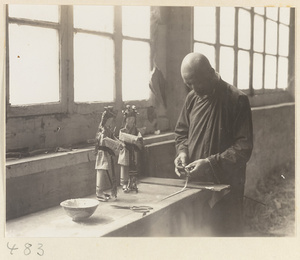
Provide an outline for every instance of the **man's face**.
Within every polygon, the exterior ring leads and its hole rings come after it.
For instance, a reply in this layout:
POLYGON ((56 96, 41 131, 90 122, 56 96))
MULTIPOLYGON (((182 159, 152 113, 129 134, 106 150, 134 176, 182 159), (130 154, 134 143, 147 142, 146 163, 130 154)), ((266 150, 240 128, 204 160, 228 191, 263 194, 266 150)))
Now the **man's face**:
POLYGON ((200 96, 208 95, 213 91, 212 80, 211 76, 207 74, 199 73, 198 74, 192 73, 188 71, 183 71, 182 73, 182 77, 185 84, 188 88, 192 89, 200 96))

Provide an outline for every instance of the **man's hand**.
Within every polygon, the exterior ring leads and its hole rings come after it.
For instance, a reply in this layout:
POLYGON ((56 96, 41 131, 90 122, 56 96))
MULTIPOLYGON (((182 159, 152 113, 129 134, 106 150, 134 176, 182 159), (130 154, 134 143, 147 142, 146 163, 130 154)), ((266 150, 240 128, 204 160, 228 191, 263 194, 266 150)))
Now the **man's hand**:
POLYGON ((210 167, 208 159, 198 159, 200 160, 195 160, 195 161, 187 165, 186 167, 189 171, 191 177, 205 177, 208 175, 206 174, 210 167))
POLYGON ((174 162, 175 166, 175 173, 180 177, 184 174, 185 170, 184 168, 186 165, 188 159, 187 159, 188 157, 186 153, 182 152, 175 158, 174 162))

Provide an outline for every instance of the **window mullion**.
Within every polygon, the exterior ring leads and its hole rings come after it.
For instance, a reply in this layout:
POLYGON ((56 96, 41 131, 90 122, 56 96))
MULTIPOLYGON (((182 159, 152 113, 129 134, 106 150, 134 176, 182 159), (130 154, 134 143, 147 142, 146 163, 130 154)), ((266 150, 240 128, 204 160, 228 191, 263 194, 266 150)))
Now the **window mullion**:
POLYGON ((279 66, 278 62, 279 64, 279 10, 277 7, 277 22, 276 20, 277 26, 277 40, 276 38, 277 44, 276 59, 276 81, 275 86, 277 90, 278 88, 278 78, 279 72, 278 70, 279 66))
POLYGON ((250 52, 250 58, 249 71, 250 69, 249 76, 249 84, 250 94, 252 97, 254 93, 253 86, 253 68, 254 46, 254 8, 252 7, 250 12, 251 18, 250 16, 251 22, 251 35, 250 52))
POLYGON ((62 107, 62 112, 72 112, 74 99, 73 74, 73 38, 72 25, 73 24, 72 20, 72 7, 68 6, 61 6, 61 24, 59 33, 60 35, 60 47, 61 45, 60 54, 60 100, 62 107))
POLYGON ((114 9, 114 42, 115 72, 115 80, 114 93, 114 97, 116 104, 116 109, 121 110, 122 106, 122 11, 121 6, 115 6, 114 9))
POLYGON ((238 54, 237 56, 238 50, 238 20, 239 8, 235 7, 235 21, 234 38, 234 67, 233 84, 235 86, 237 86, 237 64, 238 54))
POLYGON ((266 49, 266 20, 267 22, 266 15, 266 7, 264 7, 264 13, 263 17, 264 21, 264 36, 263 53, 263 71, 262 75, 263 73, 263 77, 262 88, 264 94, 265 86, 265 67, 266 51, 265 53, 266 49))
POLYGON ((219 67, 220 47, 220 7, 216 7, 216 37, 215 54, 215 67, 216 71, 219 71, 219 67))
MULTIPOLYGON (((5 9, 6 25, 6 66, 5 70, 6 69, 5 73, 6 77, 6 111, 8 111, 9 107, 9 97, 10 93, 9 84, 9 36, 8 29, 9 25, 8 20, 8 6, 7 4, 5 9)), ((7 114, 6 112, 6 116, 7 118, 7 114)))

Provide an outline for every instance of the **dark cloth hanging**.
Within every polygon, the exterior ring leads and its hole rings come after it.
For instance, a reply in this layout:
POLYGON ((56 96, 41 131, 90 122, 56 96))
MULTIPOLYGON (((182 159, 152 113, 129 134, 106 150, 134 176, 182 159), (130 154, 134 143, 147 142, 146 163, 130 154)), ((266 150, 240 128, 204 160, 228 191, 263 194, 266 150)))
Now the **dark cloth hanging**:
POLYGON ((166 96, 166 81, 164 77, 162 72, 156 67, 154 67, 153 71, 152 71, 149 83, 149 86, 154 95, 157 99, 160 104, 162 104, 165 108, 167 107, 166 96))

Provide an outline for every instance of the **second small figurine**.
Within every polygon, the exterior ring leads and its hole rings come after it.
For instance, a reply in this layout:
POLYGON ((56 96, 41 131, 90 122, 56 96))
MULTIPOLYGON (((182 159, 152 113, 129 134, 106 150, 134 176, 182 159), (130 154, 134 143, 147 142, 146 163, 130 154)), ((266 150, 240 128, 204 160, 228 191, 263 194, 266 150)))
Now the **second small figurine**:
POLYGON ((120 183, 125 193, 132 191, 138 192, 136 174, 137 176, 137 167, 138 159, 137 161, 138 153, 143 147, 143 139, 141 134, 138 130, 136 126, 136 117, 138 113, 136 107, 134 106, 127 105, 125 110, 122 111, 124 118, 125 125, 124 128, 120 129, 119 137, 120 141, 124 142, 125 146, 125 149, 122 149, 119 154, 118 164, 120 165, 120 183))

